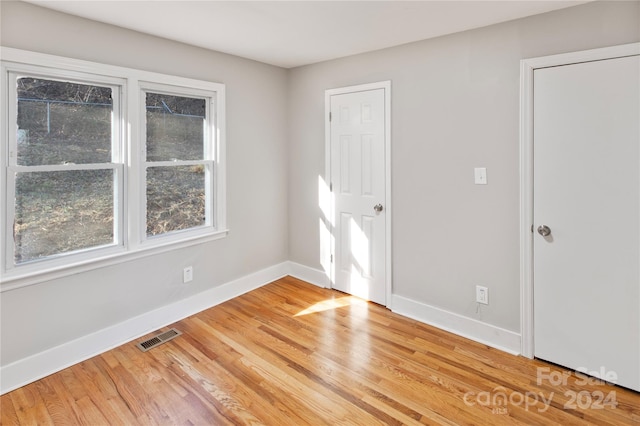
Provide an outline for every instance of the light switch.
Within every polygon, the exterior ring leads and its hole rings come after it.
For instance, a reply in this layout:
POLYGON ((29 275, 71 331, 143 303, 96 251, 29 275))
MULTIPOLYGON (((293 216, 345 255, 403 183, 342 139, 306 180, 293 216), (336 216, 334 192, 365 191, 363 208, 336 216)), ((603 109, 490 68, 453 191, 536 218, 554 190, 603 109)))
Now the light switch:
POLYGON ((487 175, 486 168, 474 168, 475 184, 478 185, 486 185, 487 183, 487 175))

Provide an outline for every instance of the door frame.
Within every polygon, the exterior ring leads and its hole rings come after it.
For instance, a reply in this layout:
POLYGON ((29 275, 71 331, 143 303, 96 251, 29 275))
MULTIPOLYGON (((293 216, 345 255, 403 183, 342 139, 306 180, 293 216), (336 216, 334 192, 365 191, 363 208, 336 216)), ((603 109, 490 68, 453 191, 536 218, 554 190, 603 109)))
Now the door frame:
MULTIPOLYGON (((385 193, 384 197, 385 219, 385 306, 391 310, 392 280, 392 236, 391 167, 391 80, 383 81, 325 90, 325 182, 329 185, 332 180, 331 173, 331 123, 329 119, 331 107, 331 96, 382 89, 384 90, 384 111, 385 181, 385 193)), ((334 228, 331 223, 325 223, 331 233, 330 254, 332 260, 335 256, 335 243, 334 228)), ((330 260, 323 260, 322 264, 330 264, 330 288, 333 288, 335 280, 335 263, 330 260)), ((335 197, 330 196, 330 213, 335 217, 335 197)))
POLYGON ((520 301, 521 333, 521 354, 526 357, 534 359, 534 322, 533 307, 534 287, 533 268, 534 264, 533 253, 534 232, 533 213, 534 202, 533 197, 533 179, 534 175, 533 154, 534 145, 533 124, 534 101, 533 96, 534 73, 536 69, 631 56, 640 55, 640 42, 622 45, 521 60, 520 65, 520 216, 520 301))

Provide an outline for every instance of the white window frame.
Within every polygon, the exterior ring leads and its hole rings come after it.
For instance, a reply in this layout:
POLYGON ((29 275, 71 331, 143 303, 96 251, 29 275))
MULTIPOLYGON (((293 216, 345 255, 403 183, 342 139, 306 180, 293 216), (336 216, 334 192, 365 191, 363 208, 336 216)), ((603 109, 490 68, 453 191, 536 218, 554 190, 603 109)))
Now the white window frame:
POLYGON ((67 264, 66 258, 73 256, 79 259, 89 259, 96 256, 106 255, 122 251, 124 237, 122 219, 124 211, 124 183, 125 177, 123 149, 121 94, 124 87, 124 80, 75 72, 66 73, 37 66, 16 64, 7 66, 6 76, 9 87, 16 87, 17 79, 23 76, 59 81, 108 87, 112 90, 113 110, 111 126, 112 134, 111 148, 112 152, 110 163, 26 165, 17 165, 17 141, 15 127, 17 120, 17 91, 7 89, 8 105, 6 112, 8 119, 7 125, 8 137, 8 154, 5 159, 6 175, 6 189, 7 193, 5 207, 7 220, 5 221, 6 251, 4 259, 7 273, 22 269, 36 271, 67 264), (109 244, 76 250, 26 262, 20 265, 14 265, 14 255, 12 247, 12 241, 15 207, 15 173, 30 172, 79 171, 77 170, 112 170, 114 174, 113 222, 114 241, 109 244))
MULTIPOLYGON (((3 206, 0 210, 0 224, 3 236, 0 246, 0 292, 53 279, 225 237, 228 232, 226 225, 225 112, 225 88, 223 84, 85 61, 10 48, 0 47, 0 146, 2 170, 0 174, 0 195, 3 206), (13 206, 7 206, 7 200, 15 195, 15 186, 9 172, 16 172, 10 153, 11 148, 16 146, 15 122, 16 106, 15 86, 10 86, 11 73, 15 73, 81 83, 105 85, 114 88, 114 118, 118 107, 121 118, 113 125, 118 138, 109 168, 113 167, 122 183, 117 189, 114 225, 116 236, 116 244, 54 256, 13 266, 13 206), (209 219, 204 226, 146 238, 146 196, 144 167, 146 151, 145 122, 140 113, 145 107, 142 94, 144 89, 154 91, 154 87, 163 88, 171 94, 204 97, 210 100, 207 124, 210 134, 210 152, 205 153, 212 169, 208 189, 211 194, 209 219)), ((72 170, 72 166, 53 166, 57 169, 72 170)))
POLYGON ((144 212, 140 219, 141 233, 140 237, 142 244, 149 245, 162 244, 167 241, 178 241, 190 235, 197 235, 207 230, 214 231, 217 227, 214 200, 214 184, 216 180, 216 136, 215 132, 216 126, 215 120, 216 98, 215 92, 183 87, 178 87, 149 82, 140 82, 140 140, 146 143, 147 139, 146 128, 146 96, 147 92, 176 96, 197 98, 206 100, 206 110, 203 137, 204 141, 203 154, 203 160, 148 161, 146 157, 146 145, 141 153, 141 163, 140 170, 145 171, 150 167, 204 165, 205 169, 205 222, 204 226, 169 232, 162 235, 148 236, 146 232, 147 225, 146 220, 147 216, 146 179, 140 179, 143 202, 144 212))

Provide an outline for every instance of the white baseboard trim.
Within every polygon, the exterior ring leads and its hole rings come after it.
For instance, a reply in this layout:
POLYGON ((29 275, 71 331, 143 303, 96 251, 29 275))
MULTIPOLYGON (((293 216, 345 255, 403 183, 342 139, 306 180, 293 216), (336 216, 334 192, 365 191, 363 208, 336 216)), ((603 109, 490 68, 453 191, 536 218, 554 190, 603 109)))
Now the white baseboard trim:
POLYGON ((329 288, 330 284, 329 279, 324 271, 316 269, 294 262, 289 261, 289 274, 296 278, 307 282, 323 288, 329 288))
MULTIPOLYGON (((0 368, 0 395, 6 393, 133 340, 192 315, 258 288, 285 276, 289 275, 315 285, 326 288, 330 287, 329 279, 323 271, 290 261, 287 261, 264 269, 195 295, 122 322, 7 365, 0 368)), ((392 303, 394 312, 513 354, 520 354, 520 335, 516 333, 393 294, 392 303)))
POLYGON ((289 274, 291 267, 290 262, 284 262, 248 275, 214 288, 106 328, 4 366, 0 368, 0 395, 8 392, 128 342, 180 320, 272 282, 289 274))
POLYGON ((519 355, 521 348, 521 338, 520 334, 467 317, 397 295, 392 295, 393 311, 399 314, 436 327, 455 334, 515 355, 519 355))
MULTIPOLYGON (((475 341, 518 356, 521 351, 521 338, 520 334, 467 317, 396 295, 392 295, 390 309, 394 312, 399 314, 475 341)), ((321 287, 330 288, 329 279, 323 271, 293 262, 289 262, 289 274, 294 277, 321 287)))

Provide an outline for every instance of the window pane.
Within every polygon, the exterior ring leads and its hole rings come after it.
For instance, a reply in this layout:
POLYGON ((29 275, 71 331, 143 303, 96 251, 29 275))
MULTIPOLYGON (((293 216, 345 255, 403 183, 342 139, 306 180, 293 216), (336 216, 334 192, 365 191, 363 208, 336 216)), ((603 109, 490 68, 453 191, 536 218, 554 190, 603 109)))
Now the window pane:
POLYGON ((205 225, 205 173, 203 164, 195 166, 153 167, 147 168, 147 235, 151 236, 205 225))
POLYGON ((16 173, 16 206, 14 227, 15 237, 15 263, 17 264, 45 257, 114 243, 113 220, 114 205, 113 170, 82 170, 80 171, 32 172, 16 173))
POLYGON ((204 159, 204 125, 206 113, 206 99, 174 96, 147 92, 146 97, 147 161, 196 160, 204 159))
POLYGON ((111 162, 112 129, 111 124, 113 107, 112 92, 111 88, 25 77, 17 79, 18 115, 17 121, 18 165, 43 165, 69 163, 81 164, 111 162))

